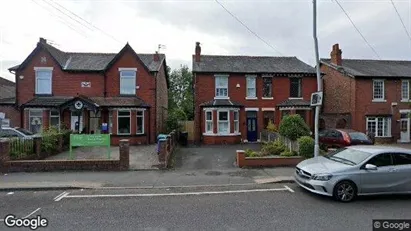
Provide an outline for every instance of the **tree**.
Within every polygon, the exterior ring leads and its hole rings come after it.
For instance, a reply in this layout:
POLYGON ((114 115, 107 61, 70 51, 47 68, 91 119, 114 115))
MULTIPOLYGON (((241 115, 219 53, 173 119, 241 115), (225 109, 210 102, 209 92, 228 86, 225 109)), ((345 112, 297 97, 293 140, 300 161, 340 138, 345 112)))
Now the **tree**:
POLYGON ((169 75, 169 109, 170 113, 174 113, 172 111, 177 109, 181 110, 185 113, 187 120, 194 120, 194 102, 193 81, 193 77, 191 72, 186 65, 183 65, 178 69, 173 70, 169 75))
POLYGON ((287 116, 283 119, 282 120, 279 127, 279 133, 284 136, 294 141, 303 136, 309 136, 310 134, 310 129, 301 116, 297 114, 293 115, 291 115, 287 116))

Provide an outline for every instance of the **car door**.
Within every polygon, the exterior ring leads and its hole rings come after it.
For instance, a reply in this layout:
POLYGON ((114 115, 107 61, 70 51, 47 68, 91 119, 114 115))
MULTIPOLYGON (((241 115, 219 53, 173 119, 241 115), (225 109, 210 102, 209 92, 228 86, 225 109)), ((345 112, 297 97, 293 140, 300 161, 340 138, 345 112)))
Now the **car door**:
POLYGON ((397 180, 398 190, 402 192, 411 192, 411 154, 407 153, 395 153, 393 154, 394 166, 395 166, 394 171, 397 176, 396 178, 397 180))
POLYGON ((396 175, 393 170, 394 168, 392 155, 389 153, 383 153, 377 155, 373 157, 364 164, 362 165, 361 170, 361 177, 359 188, 359 192, 367 194, 370 193, 381 193, 390 192, 397 189, 392 188, 395 184, 396 175), (366 170, 365 167, 366 164, 371 164, 377 166, 377 170, 366 170))

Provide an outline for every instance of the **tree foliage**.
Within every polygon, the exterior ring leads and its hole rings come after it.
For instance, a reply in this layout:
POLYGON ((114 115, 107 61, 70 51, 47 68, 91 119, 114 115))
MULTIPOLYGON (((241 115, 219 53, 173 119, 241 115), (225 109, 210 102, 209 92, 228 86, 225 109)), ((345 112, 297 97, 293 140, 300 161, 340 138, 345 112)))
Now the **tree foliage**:
MULTIPOLYGON (((182 110, 185 114, 187 120, 194 120, 194 101, 193 82, 193 78, 192 73, 186 65, 182 65, 179 69, 172 70, 169 76, 169 89, 168 93, 169 103, 169 114, 173 114, 175 110, 182 110)), ((170 71, 170 69, 167 70, 170 71)))
POLYGON ((290 115, 285 117, 281 122, 279 128, 279 133, 284 136, 290 139, 291 140, 296 140, 300 137, 305 136, 309 136, 310 134, 310 129, 301 116, 297 114, 293 115, 290 115))

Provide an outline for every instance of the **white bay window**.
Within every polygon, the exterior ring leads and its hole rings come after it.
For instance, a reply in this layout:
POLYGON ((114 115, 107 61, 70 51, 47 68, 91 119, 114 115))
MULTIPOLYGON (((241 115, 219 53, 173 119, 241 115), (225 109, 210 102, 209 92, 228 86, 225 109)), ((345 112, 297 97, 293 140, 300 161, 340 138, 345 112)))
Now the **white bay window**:
POLYGON ((206 111, 205 114, 205 122, 206 120, 205 127, 205 132, 208 133, 213 133, 213 120, 212 111, 206 111))
POLYGON ((233 117, 234 123, 234 133, 239 133, 239 111, 234 111, 234 119, 233 117))
POLYGON ((375 135, 375 137, 391 137, 391 118, 389 117, 367 117, 366 122, 366 131, 367 129, 368 133, 371 133, 375 135))
POLYGON ((229 115, 229 111, 218 111, 218 131, 219 134, 226 134, 230 133, 230 126, 229 115))

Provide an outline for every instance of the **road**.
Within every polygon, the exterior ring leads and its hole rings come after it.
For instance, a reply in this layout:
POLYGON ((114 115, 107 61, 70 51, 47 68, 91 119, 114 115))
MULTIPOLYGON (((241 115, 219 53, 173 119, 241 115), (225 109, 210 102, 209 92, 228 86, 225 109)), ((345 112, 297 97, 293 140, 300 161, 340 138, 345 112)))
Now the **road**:
MULTIPOLYGON (((339 203, 325 197, 310 194, 294 184, 247 184, 238 186, 220 187, 171 188, 125 189, 107 189, 59 191, 30 191, 0 192, 0 220, 8 214, 13 214, 19 217, 34 217, 38 215, 48 219, 49 226, 37 230, 311 230, 372 230, 372 219, 387 218, 406 218, 411 219, 411 196, 368 197, 360 198, 352 203, 339 203)), ((1 221, 0 230, 9 230, 1 221)))

